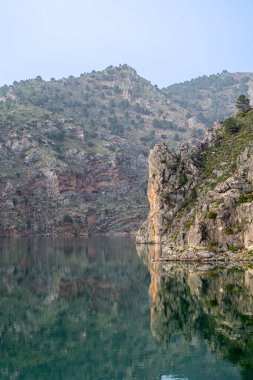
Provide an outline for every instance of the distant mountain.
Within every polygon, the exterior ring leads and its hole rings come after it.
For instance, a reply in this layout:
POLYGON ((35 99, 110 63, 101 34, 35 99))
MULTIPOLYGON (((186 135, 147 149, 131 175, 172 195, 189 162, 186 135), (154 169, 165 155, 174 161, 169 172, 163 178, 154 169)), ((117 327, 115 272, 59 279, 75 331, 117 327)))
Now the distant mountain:
MULTIPOLYGON (((40 77, 24 81, 0 88, 0 149, 1 153, 0 168, 0 208, 1 216, 0 227, 1 235, 25 235, 61 233, 76 235, 103 232, 124 232, 135 231, 147 214, 146 184, 147 172, 147 158, 149 151, 157 142, 164 141, 175 149, 182 140, 193 141, 203 136, 204 130, 209 123, 205 124, 193 106, 190 114, 190 98, 187 104, 183 104, 178 92, 181 85, 175 85, 174 94, 169 88, 161 90, 146 80, 137 75, 136 71, 127 65, 116 67, 109 67, 103 71, 84 74, 77 78, 71 76, 66 79, 45 81, 40 77)), ((230 101, 226 100, 226 107, 232 111, 236 99, 231 95, 230 101)), ((228 74, 232 77, 246 77, 246 74, 228 74)), ((250 79, 244 79, 244 83, 250 88, 250 79)), ((234 83, 230 90, 228 85, 226 91, 234 91, 234 83)), ((203 99, 201 104, 211 103, 203 99)))
MULTIPOLYGON (((155 86, 152 86, 150 82, 137 75, 136 71, 127 65, 117 67, 109 67, 103 71, 84 74, 77 78, 71 76, 67 79, 45 81, 38 77, 36 79, 17 82, 12 86, 5 86, 0 89, 1 103, 7 102, 13 105, 33 106, 48 111, 66 118, 70 118, 72 122, 88 129, 91 133, 99 131, 105 136, 117 136, 128 140, 132 140, 133 132, 135 136, 135 142, 140 142, 145 152, 160 139, 172 138, 176 132, 182 139, 187 132, 186 117, 186 111, 180 106, 169 101, 166 95, 155 86), (166 136, 162 135, 165 130, 166 136)), ((33 116, 36 117, 36 111, 33 116)))
POLYGON ((187 111, 186 118, 194 117, 198 122, 210 128, 216 120, 222 120, 235 113, 235 101, 240 94, 247 94, 253 100, 253 73, 230 73, 224 70, 222 73, 208 76, 204 75, 186 82, 171 85, 161 90, 167 95, 169 100, 176 103, 187 111))
POLYGON ((68 79, 44 81, 39 77, 2 87, 0 91, 0 115, 1 185, 0 202, 2 235, 67 233, 74 234, 82 234, 111 231, 131 231, 136 229, 147 213, 146 189, 147 157, 150 147, 162 139, 169 141, 180 140, 189 135, 185 123, 185 110, 179 106, 168 101, 166 95, 137 74, 135 70, 125 65, 117 68, 110 67, 101 72, 94 72, 82 75, 78 78, 70 77, 68 79))

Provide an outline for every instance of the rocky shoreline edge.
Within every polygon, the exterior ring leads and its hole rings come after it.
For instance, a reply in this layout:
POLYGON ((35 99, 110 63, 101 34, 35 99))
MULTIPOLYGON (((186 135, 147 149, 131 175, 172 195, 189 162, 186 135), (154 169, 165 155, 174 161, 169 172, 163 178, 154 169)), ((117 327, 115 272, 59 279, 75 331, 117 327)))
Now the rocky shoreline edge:
POLYGON ((235 252, 230 251, 232 250, 220 251, 211 251, 207 249, 202 248, 198 249, 178 250, 173 250, 169 248, 166 248, 159 244, 143 244, 137 243, 136 245, 137 253, 141 256, 149 257, 150 261, 152 262, 169 263, 167 262, 190 263, 232 263, 253 262, 253 250, 242 249, 235 252))
POLYGON ((253 262, 253 251, 243 251, 234 253, 230 251, 222 252, 216 252, 205 250, 193 250, 195 251, 170 252, 164 253, 156 259, 151 260, 153 261, 164 262, 200 262, 206 263, 219 262, 253 262))

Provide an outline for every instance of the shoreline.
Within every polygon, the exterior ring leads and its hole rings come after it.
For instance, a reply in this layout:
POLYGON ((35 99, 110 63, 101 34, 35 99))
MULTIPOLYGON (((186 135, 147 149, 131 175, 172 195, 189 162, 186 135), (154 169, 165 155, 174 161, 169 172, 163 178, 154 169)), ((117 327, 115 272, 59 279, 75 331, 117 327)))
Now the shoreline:
POLYGON ((66 239, 79 238, 90 238, 98 236, 112 236, 116 237, 127 236, 135 237, 136 236, 136 232, 105 232, 90 234, 70 234, 66 232, 67 233, 55 233, 35 234, 8 234, 0 236, 0 239, 4 240, 5 239, 17 239, 38 238, 62 238, 66 239))
POLYGON ((143 254, 148 254, 152 262, 168 263, 168 262, 201 263, 212 263, 253 262, 253 250, 242 249, 235 252, 229 250, 220 252, 218 251, 213 251, 206 249, 192 249, 188 250, 178 249, 172 250, 162 246, 163 245, 156 243, 151 244, 136 244, 137 251, 141 251, 143 254))

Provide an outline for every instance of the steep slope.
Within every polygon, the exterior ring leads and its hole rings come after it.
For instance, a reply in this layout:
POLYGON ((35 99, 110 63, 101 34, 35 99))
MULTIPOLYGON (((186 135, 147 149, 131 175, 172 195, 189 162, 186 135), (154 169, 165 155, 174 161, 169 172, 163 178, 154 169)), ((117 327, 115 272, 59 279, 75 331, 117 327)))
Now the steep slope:
POLYGON ((84 234, 112 231, 127 232, 136 230, 147 213, 146 189, 147 155, 151 145, 162 139, 172 139, 175 133, 187 135, 185 123, 185 111, 179 107, 169 104, 166 96, 147 81, 137 75, 136 71, 126 66, 116 68, 109 68, 102 72, 83 75, 79 78, 74 78, 45 82, 39 77, 34 80, 22 81, 1 89, 0 108, 1 189, 0 198, 1 222, 0 230, 2 236, 8 235, 47 234, 55 233, 84 234))
POLYGON ((253 224, 252 220, 253 194, 252 176, 253 168, 253 109, 246 114, 241 114, 234 118, 227 119, 223 124, 217 124, 214 130, 208 131, 204 142, 191 147, 187 144, 183 144, 177 153, 171 153, 165 144, 158 145, 151 151, 149 159, 149 182, 148 193, 150 204, 150 213, 147 221, 141 228, 137 236, 137 243, 162 243, 162 253, 176 259, 181 257, 185 258, 184 250, 190 252, 190 258, 198 258, 198 252, 205 250, 214 252, 206 255, 205 258, 219 257, 220 254, 229 249, 231 253, 245 249, 250 253, 253 247, 253 224), (231 125, 236 125, 238 129, 231 129, 231 125))
MULTIPOLYGON (((111 231, 118 232, 127 232, 136 231, 148 212, 146 192, 147 158, 149 151, 156 143, 164 141, 172 148, 176 148, 180 141, 195 141, 204 134, 205 125, 189 114, 188 110, 180 105, 177 98, 171 100, 166 93, 139 76, 134 69, 124 65, 119 67, 109 67, 103 71, 84 74, 77 78, 71 76, 67 79, 44 81, 40 77, 30 80, 14 82, 12 86, 3 86, 0 90, 0 119, 1 181, 0 204, 1 216, 0 235, 15 235, 65 233, 77 235, 111 231)), ((232 94, 228 104, 235 104, 232 94)))
POLYGON ((81 126, 88 127, 91 133, 99 131, 105 136, 118 136, 131 141, 135 135, 135 141, 141 143, 145 153, 157 141, 164 139, 172 140, 176 131, 183 138, 187 135, 186 112, 182 107, 169 101, 163 92, 146 80, 138 75, 136 71, 127 65, 117 67, 109 67, 103 71, 84 74, 77 78, 71 76, 66 79, 45 81, 38 77, 32 80, 16 82, 10 87, 4 86, 1 90, 2 95, 0 100, 4 102, 31 105, 57 114, 70 119, 81 126), (165 132, 166 136, 160 136, 165 132))
POLYGON ((163 91, 168 97, 168 99, 176 103, 187 110, 187 118, 191 117, 197 122, 210 128, 216 120, 222 120, 235 113, 235 99, 237 99, 240 94, 247 94, 253 102, 253 73, 230 73, 224 70, 222 73, 215 75, 215 74, 208 76, 205 75, 182 83, 174 84, 163 89, 163 91))

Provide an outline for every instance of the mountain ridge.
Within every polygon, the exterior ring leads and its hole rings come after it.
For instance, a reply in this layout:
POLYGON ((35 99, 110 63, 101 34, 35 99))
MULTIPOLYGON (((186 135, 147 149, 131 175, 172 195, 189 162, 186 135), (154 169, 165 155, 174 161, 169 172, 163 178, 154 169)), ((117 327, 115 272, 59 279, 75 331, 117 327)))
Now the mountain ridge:
POLYGON ((71 76, 67 79, 43 81, 41 77, 25 81, 16 82, 11 86, 3 86, 0 90, 0 141, 1 159, 0 163, 1 177, 0 207, 2 218, 0 229, 2 236, 12 236, 40 234, 68 234, 72 235, 114 232, 135 232, 147 215, 148 207, 146 195, 147 169, 147 158, 150 148, 160 141, 166 141, 172 149, 177 147, 181 141, 194 141, 203 136, 206 126, 193 115, 187 118, 187 110, 172 100, 162 91, 145 79, 139 76, 133 68, 125 65, 119 67, 109 67, 105 70, 82 75, 76 78, 71 76))

